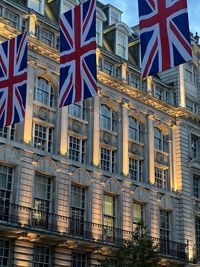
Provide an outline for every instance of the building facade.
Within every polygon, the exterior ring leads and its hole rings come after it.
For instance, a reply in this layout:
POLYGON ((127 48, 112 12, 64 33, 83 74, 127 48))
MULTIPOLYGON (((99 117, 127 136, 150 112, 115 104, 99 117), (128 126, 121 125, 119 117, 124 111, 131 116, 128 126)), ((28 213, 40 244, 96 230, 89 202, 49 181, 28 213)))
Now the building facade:
MULTIPOLYGON (((130 28, 120 20, 122 12, 113 6, 97 2, 97 48, 98 96, 59 110, 57 106, 59 87, 59 36, 58 19, 59 15, 79 2, 68 0, 1 0, 0 5, 0 42, 5 41, 24 31, 29 31, 28 60, 28 89, 25 121, 10 127, 0 129, 0 266, 18 266, 93 267, 98 265, 97 258, 109 255, 118 248, 122 240, 130 237, 138 222, 143 221, 160 249, 160 266, 200 266, 200 51, 198 35, 191 35, 193 54, 192 61, 142 81, 140 68, 138 27, 130 28)), ((114 259, 113 266, 117 266, 114 259)))

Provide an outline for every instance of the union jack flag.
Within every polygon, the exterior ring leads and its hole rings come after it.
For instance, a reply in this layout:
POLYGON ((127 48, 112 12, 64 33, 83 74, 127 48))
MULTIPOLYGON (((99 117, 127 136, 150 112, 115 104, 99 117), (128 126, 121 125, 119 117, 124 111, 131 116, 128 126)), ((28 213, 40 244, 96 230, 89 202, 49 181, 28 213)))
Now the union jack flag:
POLYGON ((60 108, 90 97, 97 95, 96 58, 96 0, 89 0, 80 5, 76 6, 71 10, 68 11, 60 16, 60 37, 61 41, 60 52, 60 85, 59 106, 60 108))
POLYGON ((143 77, 166 70, 190 60, 192 57, 192 53, 190 41, 190 36, 188 20, 187 5, 187 0, 138 0, 139 12, 139 18, 141 49, 141 55, 142 75, 143 77))
POLYGON ((27 48, 28 34, 24 33, 15 38, 0 44, 0 127, 8 126, 13 124, 24 120, 25 112, 26 99, 27 77, 27 48))

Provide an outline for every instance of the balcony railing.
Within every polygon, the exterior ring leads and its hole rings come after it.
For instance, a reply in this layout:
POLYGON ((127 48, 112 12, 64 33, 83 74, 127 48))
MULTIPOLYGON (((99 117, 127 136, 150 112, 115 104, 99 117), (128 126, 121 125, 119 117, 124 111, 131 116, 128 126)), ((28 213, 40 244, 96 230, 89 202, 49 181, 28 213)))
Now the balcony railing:
MULTIPOLYGON (((72 237, 76 239, 88 240, 90 241, 115 245, 119 245, 123 243, 123 240, 132 238, 132 232, 124 230, 90 222, 74 218, 63 216, 57 214, 49 213, 35 209, 5 202, 4 203, 0 202, 0 225, 5 225, 8 227, 16 227, 38 231, 44 231, 49 233, 47 234, 54 234, 59 235, 63 238, 67 238, 72 237)), ((157 244, 161 255, 178 259, 183 260, 188 260, 188 244, 185 244, 162 239, 152 238, 155 243, 157 244)))

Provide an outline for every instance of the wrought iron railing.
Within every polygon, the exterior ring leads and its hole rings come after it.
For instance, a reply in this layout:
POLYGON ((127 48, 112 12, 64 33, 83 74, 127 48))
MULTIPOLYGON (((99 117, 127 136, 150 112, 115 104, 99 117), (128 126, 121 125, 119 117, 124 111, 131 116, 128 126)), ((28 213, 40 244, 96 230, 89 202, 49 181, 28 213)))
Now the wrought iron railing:
MULTIPOLYGON (((115 228, 103 225, 82 220, 59 215, 27 207, 0 201, 0 225, 4 225, 13 227, 19 227, 25 229, 29 229, 37 231, 45 231, 49 233, 59 235, 63 238, 67 237, 67 238, 71 237, 77 239, 81 239, 115 245, 119 245, 123 243, 123 240, 127 239, 131 239, 133 235, 131 231, 126 231, 119 228, 115 228)), ((163 255, 183 260, 188 260, 188 244, 180 243, 164 239, 152 238, 155 244, 157 244, 159 250, 161 255, 163 255)))

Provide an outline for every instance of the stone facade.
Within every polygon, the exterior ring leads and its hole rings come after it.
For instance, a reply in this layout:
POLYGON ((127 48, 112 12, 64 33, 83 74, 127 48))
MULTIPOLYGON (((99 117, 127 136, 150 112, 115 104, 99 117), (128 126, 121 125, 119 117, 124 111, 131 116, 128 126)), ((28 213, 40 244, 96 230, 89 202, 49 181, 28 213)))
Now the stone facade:
POLYGON ((200 48, 198 44, 198 36, 191 35, 193 51, 193 60, 185 64, 142 81, 139 65, 139 46, 138 27, 130 28, 121 21, 121 11, 110 5, 97 4, 97 40, 98 96, 80 103, 58 110, 57 105, 59 86, 59 36, 58 19, 59 13, 74 5, 76 1, 60 0, 48 1, 2 0, 0 4, 0 41, 2 42, 15 36, 25 30, 29 31, 28 72, 28 89, 25 121, 12 127, 0 129, 0 266, 43 266, 68 267, 72 266, 89 267, 97 266, 97 259, 106 255, 112 256, 112 251, 116 250, 123 238, 130 238, 137 222, 143 220, 151 235, 160 246, 161 266, 200 266, 200 190, 200 48))

